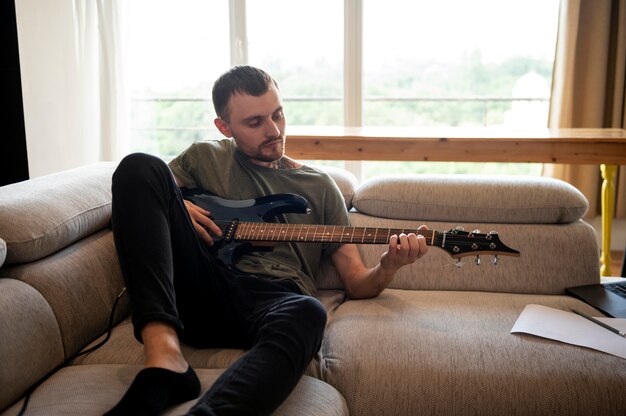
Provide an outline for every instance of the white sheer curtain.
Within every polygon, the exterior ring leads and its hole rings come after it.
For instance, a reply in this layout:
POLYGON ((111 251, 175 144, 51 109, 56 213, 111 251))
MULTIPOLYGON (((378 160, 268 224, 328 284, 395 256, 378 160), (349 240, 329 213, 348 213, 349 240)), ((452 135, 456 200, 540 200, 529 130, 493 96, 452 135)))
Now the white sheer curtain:
POLYGON ((28 158, 31 177, 38 176, 103 160, 117 160, 126 150, 123 144, 127 143, 129 108, 124 79, 124 25, 123 0, 16 0, 16 13, 23 89, 28 158))

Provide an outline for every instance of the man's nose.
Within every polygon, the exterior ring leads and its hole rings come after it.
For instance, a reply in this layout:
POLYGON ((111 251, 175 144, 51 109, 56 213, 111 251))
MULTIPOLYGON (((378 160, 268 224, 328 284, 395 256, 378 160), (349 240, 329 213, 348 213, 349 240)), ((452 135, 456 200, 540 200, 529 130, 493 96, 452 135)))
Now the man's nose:
POLYGON ((280 135, 280 130, 276 122, 275 121, 270 119, 266 124, 266 136, 269 137, 276 137, 280 135))

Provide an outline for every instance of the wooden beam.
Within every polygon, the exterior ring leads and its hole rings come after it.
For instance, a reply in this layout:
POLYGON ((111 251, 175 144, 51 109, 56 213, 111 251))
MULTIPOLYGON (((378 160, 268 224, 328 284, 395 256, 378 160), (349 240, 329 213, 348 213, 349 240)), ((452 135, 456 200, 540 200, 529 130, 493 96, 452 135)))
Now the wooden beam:
POLYGON ((445 161, 591 164, 626 164, 626 129, 556 129, 520 130, 493 128, 466 129, 462 128, 420 129, 416 128, 383 128, 301 127, 295 126, 288 129, 287 154, 297 159, 322 160, 376 160, 399 161, 445 161))

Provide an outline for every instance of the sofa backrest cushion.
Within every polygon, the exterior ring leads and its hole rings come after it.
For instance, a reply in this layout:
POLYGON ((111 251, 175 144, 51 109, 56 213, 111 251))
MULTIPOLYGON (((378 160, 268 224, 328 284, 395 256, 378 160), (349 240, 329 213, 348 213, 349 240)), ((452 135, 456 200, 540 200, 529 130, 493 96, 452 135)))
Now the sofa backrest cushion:
POLYGON ((404 175, 387 175, 369 180, 360 185, 353 199, 353 206, 361 213, 378 217, 415 220, 464 222, 537 224, 546 223, 571 223, 583 217, 588 210, 588 202, 582 193, 570 184, 553 178, 530 176, 502 176, 427 174, 408 174, 404 175))
POLYGON ((12 264, 32 261, 42 258, 67 246, 109 225, 111 210, 111 179, 114 169, 113 162, 98 163, 37 178, 27 181, 0 187, 0 236, 6 243, 6 264, 12 264))
MULTIPOLYGON (((414 263, 399 269, 389 287, 393 288, 415 290, 450 290, 540 294, 553 295, 566 293, 564 288, 599 283, 600 277, 598 240, 593 227, 581 220, 565 224, 526 224, 442 222, 417 220, 413 221, 378 218, 351 211, 350 216, 351 224, 356 227, 417 229, 421 224, 427 224, 431 230, 448 231, 460 226, 469 231, 478 229, 485 233, 498 232, 501 243, 520 252, 519 257, 500 255, 496 266, 492 263, 495 258, 492 253, 480 255, 480 266, 475 255, 468 255, 459 259, 453 258, 451 253, 435 245, 431 245, 426 255, 414 263)), ((315 283, 318 289, 341 289, 343 285, 330 261, 326 259, 322 263, 315 283)), ((366 267, 374 267, 388 248, 384 245, 365 244, 358 246, 366 267)))
POLYGON ((348 210, 352 209, 352 201, 358 185, 358 179, 350 172, 341 168, 330 166, 313 166, 328 174, 336 183, 344 198, 348 210))

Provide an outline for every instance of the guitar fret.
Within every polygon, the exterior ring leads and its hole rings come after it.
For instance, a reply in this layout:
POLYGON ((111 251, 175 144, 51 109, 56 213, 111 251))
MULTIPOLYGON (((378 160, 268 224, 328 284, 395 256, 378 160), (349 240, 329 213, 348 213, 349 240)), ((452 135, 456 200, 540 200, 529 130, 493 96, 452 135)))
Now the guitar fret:
MULTIPOLYGON (((350 229, 344 230, 344 233, 346 237, 347 237, 349 242, 352 242, 353 235, 354 233, 352 228, 348 228, 350 229)), ((344 228, 346 228, 345 226, 344 228)))

